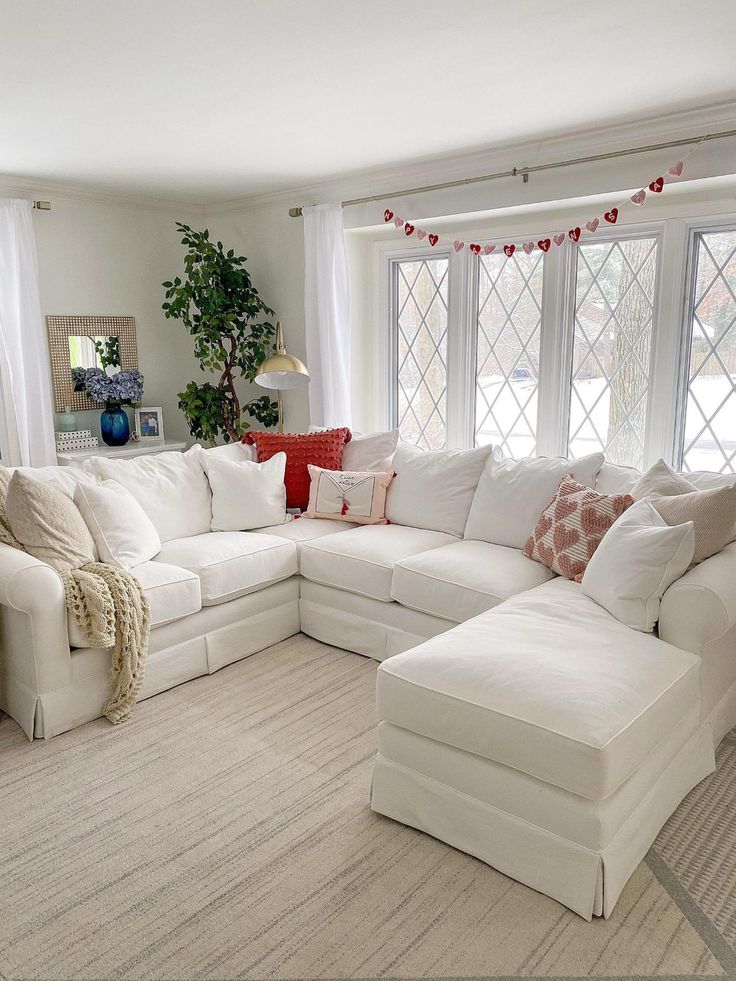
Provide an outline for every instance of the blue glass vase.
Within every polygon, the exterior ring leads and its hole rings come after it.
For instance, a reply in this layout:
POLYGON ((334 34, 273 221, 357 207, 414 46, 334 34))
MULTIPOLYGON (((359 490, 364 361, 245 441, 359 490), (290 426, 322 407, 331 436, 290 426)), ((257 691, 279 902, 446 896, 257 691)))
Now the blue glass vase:
POLYGON ((122 446, 128 442, 130 434, 129 421, 126 411, 120 406, 108 405, 101 414, 100 423, 102 440, 109 446, 122 446))

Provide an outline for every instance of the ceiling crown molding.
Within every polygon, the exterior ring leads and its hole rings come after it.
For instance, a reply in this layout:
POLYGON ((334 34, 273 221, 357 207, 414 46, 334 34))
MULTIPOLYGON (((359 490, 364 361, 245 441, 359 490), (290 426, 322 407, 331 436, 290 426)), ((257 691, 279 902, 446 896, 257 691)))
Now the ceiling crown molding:
POLYGON ((51 199, 53 210, 53 198, 82 200, 94 203, 161 211, 169 213, 179 210, 197 214, 204 218, 204 205, 191 201, 106 190, 78 183, 41 180, 6 174, 0 174, 0 192, 3 196, 51 199))
POLYGON ((736 127, 736 111, 733 101, 712 106, 603 127, 596 127, 536 140, 509 143, 416 160, 391 167, 375 168, 332 176, 321 181, 299 185, 280 191, 253 195, 205 205, 207 215, 271 207, 276 205, 299 206, 373 195, 379 198, 399 188, 456 180, 501 170, 609 152, 628 146, 645 145, 736 127))

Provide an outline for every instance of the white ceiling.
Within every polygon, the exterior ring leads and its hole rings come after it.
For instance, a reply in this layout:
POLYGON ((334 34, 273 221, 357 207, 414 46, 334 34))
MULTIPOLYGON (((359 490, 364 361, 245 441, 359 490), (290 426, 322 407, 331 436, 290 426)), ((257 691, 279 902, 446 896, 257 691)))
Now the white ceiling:
POLYGON ((663 3, 623 0, 152 0, 0 0, 0 174, 82 185, 91 189, 209 203, 299 186, 352 171, 622 122, 736 100, 736 2, 729 0, 667 0, 663 3))

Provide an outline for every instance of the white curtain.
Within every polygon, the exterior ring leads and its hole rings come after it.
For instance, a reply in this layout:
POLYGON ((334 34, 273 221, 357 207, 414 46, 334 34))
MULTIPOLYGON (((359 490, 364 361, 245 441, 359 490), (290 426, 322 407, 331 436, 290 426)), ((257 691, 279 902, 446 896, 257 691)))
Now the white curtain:
POLYGON ((0 453, 4 466, 39 466, 56 464, 55 442, 49 352, 43 322, 39 297, 37 256, 31 213, 31 201, 0 199, 0 453))
POLYGON ((310 375, 309 398, 311 424, 315 426, 340 427, 351 425, 350 375, 350 304, 348 271, 341 204, 331 204, 304 208, 305 278, 305 318, 307 365, 310 375))

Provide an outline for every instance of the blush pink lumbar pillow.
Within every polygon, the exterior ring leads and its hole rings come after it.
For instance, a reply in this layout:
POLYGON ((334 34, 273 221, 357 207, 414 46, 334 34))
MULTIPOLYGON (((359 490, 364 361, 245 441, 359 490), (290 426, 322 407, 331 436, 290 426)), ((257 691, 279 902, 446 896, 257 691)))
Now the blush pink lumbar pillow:
POLYGON ((524 546, 523 551, 525 555, 544 564, 557 573, 580 583, 590 559, 606 533, 621 514, 635 502, 630 495, 603 495, 581 484, 568 474, 562 478, 556 495, 540 515, 536 527, 524 546))
POLYGON ((308 468, 310 479, 309 504, 304 516, 310 518, 325 518, 363 524, 388 524, 385 514, 386 492, 395 474, 384 472, 335 471, 309 464, 308 468))

